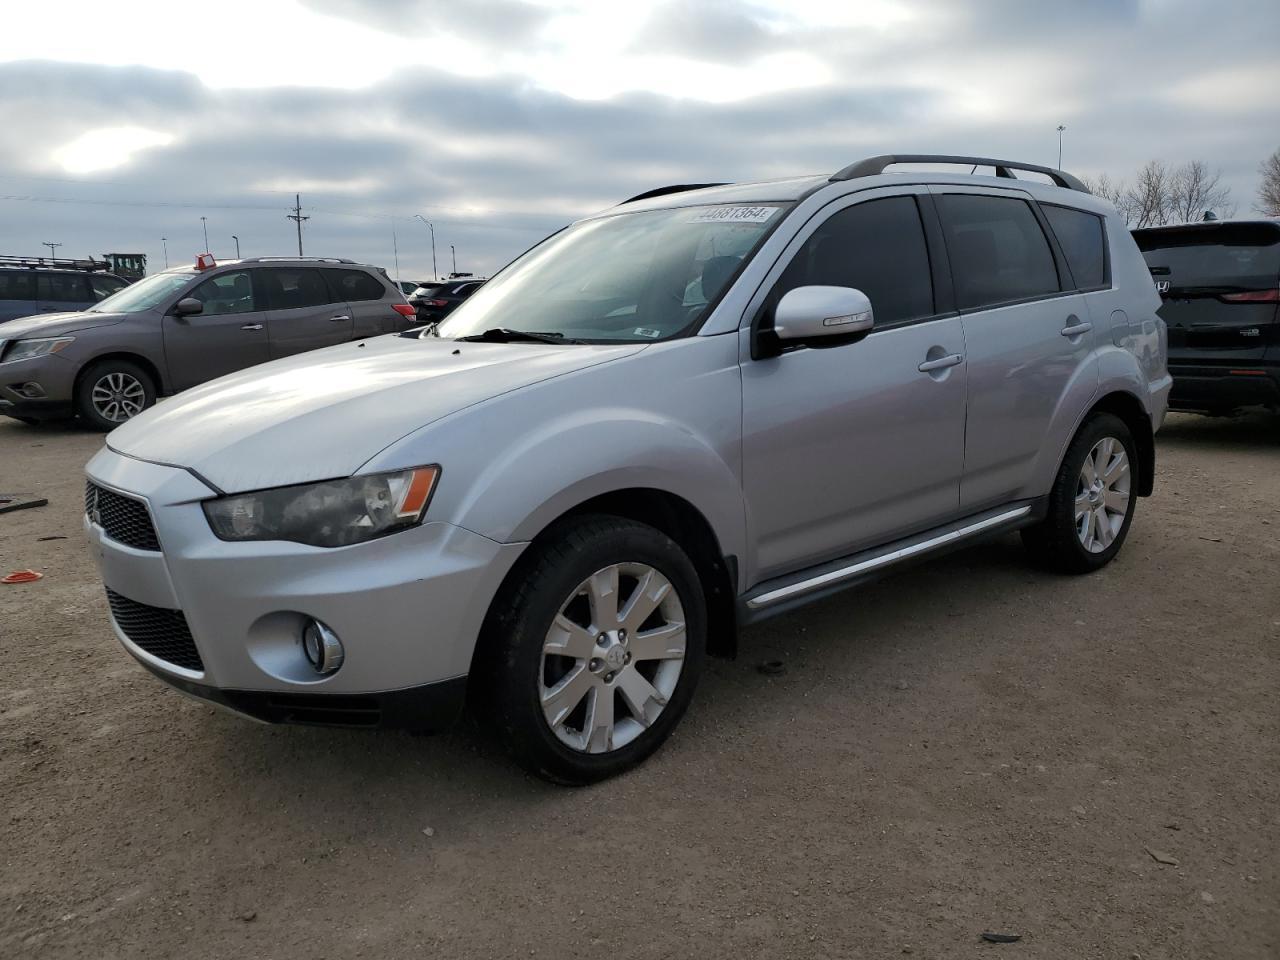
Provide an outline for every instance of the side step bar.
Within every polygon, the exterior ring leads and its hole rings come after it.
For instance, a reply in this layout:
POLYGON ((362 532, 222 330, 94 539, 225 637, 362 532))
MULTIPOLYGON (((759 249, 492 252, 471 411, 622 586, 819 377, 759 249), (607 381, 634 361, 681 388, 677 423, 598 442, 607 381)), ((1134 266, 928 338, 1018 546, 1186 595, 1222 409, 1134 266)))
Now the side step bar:
POLYGON ((794 574, 762 583, 744 597, 742 622, 751 622, 798 604, 827 595, 861 580, 869 579, 895 565, 938 552, 975 537, 1011 531, 1035 521, 1034 504, 1024 504, 1013 508, 1005 507, 969 518, 951 526, 937 529, 794 574))

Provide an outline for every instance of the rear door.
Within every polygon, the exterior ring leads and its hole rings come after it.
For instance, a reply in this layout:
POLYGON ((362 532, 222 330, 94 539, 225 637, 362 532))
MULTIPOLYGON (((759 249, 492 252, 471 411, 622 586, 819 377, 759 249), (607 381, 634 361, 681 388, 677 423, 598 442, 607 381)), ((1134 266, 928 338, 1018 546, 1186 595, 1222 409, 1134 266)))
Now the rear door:
POLYGON ((37 277, 37 299, 40 312, 61 312, 82 310, 97 302, 90 287, 88 274, 75 273, 38 272, 37 277))
POLYGON ((325 275, 335 295, 342 297, 348 306, 354 324, 353 337, 358 338, 403 330, 411 325, 409 318, 398 313, 391 305, 396 302, 403 303, 405 299, 396 288, 384 283, 369 272, 346 268, 325 268, 325 275))
POLYGON ((1094 337, 1088 308, 1060 261, 1029 196, 1019 191, 956 187, 933 187, 953 276, 957 306, 962 315, 968 374, 968 404, 965 432, 964 474, 960 491, 961 508, 974 511, 1024 497, 1055 413, 1090 357, 1094 337))
POLYGON ((264 267, 254 271, 259 297, 265 299, 271 358, 279 358, 345 342, 352 338, 353 320, 347 303, 326 283, 324 274, 320 269, 307 267, 264 267))
POLYGON ((1280 225, 1265 223, 1240 223, 1222 222, 1133 231, 1164 301, 1159 313, 1168 327, 1170 364, 1232 365, 1242 361, 1261 361, 1268 346, 1280 347, 1280 326, 1277 314, 1280 303, 1280 225))
POLYGON ((170 381, 175 391, 269 360, 269 352, 266 312, 256 298, 249 270, 237 270, 206 279, 184 296, 202 301, 203 313, 180 317, 166 314, 162 322, 165 355, 170 381))

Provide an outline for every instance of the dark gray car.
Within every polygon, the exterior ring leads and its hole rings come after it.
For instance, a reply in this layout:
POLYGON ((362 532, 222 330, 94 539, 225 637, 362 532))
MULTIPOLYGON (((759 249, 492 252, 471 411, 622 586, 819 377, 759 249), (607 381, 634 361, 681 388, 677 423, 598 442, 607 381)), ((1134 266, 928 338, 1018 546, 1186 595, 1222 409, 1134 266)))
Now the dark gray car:
POLYGON ((177 268, 147 277, 84 311, 30 317, 0 325, 0 413, 30 421, 77 415, 99 429, 110 430, 154 403, 157 398, 266 361, 369 336, 400 331, 413 324, 414 310, 380 269, 344 260, 256 257, 199 270, 193 267, 177 268))

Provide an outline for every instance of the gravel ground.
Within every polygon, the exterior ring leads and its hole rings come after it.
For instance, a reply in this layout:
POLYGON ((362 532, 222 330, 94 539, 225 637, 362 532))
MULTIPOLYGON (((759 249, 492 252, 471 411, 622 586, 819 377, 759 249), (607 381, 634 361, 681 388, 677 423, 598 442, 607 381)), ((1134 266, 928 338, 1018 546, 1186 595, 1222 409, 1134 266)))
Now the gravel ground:
POLYGON ((1116 563, 1090 578, 1061 578, 1029 569, 1015 536, 961 553, 745 632, 739 661, 714 661, 677 736, 644 767, 614 782, 572 792, 526 778, 469 725, 439 738, 256 725, 183 698, 146 675, 115 642, 80 527, 83 464, 102 438, 76 429, 0 423, 0 488, 47 495, 49 507, 0 516, 0 568, 37 568, 44 580, 0 589, 0 957, 69 957, 835 957, 1276 958, 1280 953, 1280 589, 1280 419, 1260 415, 1227 422, 1174 415, 1160 436, 1157 496, 1141 502, 1129 541, 1116 563), (1018 944, 983 944, 983 930, 1022 935, 1018 944), (784 659, 784 676, 761 676, 756 662, 784 659))

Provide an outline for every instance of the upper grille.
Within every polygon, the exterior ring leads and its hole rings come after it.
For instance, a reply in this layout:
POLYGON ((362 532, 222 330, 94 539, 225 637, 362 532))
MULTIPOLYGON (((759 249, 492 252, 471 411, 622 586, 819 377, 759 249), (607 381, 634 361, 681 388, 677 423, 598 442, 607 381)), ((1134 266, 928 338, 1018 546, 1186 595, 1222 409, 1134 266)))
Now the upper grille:
POLYGON ((159 551, 160 547, 147 507, 142 501, 117 493, 88 481, 85 490, 85 509, 87 514, 102 526, 108 537, 122 544, 142 550, 159 551))
POLYGON ((203 671, 203 662, 195 645, 185 617, 181 611, 154 607, 131 600, 107 588, 106 592, 113 617, 122 632, 136 645, 151 655, 188 670, 203 671))

